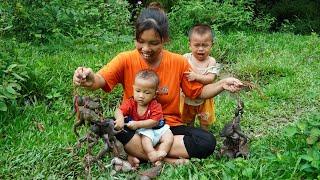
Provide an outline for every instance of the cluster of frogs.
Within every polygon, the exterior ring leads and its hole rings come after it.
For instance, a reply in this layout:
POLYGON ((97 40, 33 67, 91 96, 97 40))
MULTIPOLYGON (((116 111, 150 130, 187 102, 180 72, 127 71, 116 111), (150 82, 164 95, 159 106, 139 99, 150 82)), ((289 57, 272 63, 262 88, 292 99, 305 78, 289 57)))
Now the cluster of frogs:
MULTIPOLYGON (((105 166, 100 160, 111 150, 114 158, 111 160, 111 164, 115 169, 117 171, 127 172, 133 170, 130 164, 124 159, 127 159, 127 155, 121 142, 116 139, 115 135, 126 130, 115 130, 114 125, 114 118, 103 118, 103 109, 99 100, 101 99, 82 96, 74 96, 74 111, 76 115, 76 120, 73 127, 73 130, 78 139, 76 147, 81 148, 82 144, 87 143, 87 152, 83 159, 84 168, 88 178, 90 175, 91 167, 94 163, 98 163, 103 170, 105 166), (81 125, 89 125, 90 127, 88 132, 81 138, 77 130, 81 125), (98 143, 101 138, 104 144, 104 145, 96 156, 93 153, 93 147, 98 144, 98 143)), ((220 157, 225 156, 229 158, 233 158, 242 157, 247 158, 249 153, 248 148, 248 137, 241 131, 240 124, 240 120, 244 111, 243 112, 244 104, 239 98, 234 115, 234 117, 230 122, 225 125, 220 134, 224 138, 223 145, 220 150, 219 155, 220 157)), ((151 168, 143 172, 139 173, 140 179, 150 179, 156 177, 161 169, 157 168, 151 168)))
MULTIPOLYGON (((103 109, 99 98, 94 98, 83 96, 75 96, 73 103, 74 107, 74 111, 76 115, 76 120, 73 126, 73 130, 75 134, 78 138, 76 146, 77 149, 81 148, 84 143, 88 144, 87 145, 87 152, 83 158, 83 162, 86 175, 88 179, 91 179, 91 166, 95 163, 97 163, 101 169, 104 169, 105 167, 101 161, 104 156, 111 150, 113 158, 110 165, 113 166, 116 171, 121 171, 126 172, 134 170, 130 164, 126 161, 127 155, 121 142, 118 141, 115 136, 125 130, 115 130, 114 125, 114 118, 103 118, 103 109), (81 138, 77 130, 81 125, 89 125, 90 127, 88 132, 81 138), (101 138, 104 144, 104 145, 98 153, 95 156, 93 152, 93 147, 98 144, 98 143, 101 138)), ((149 179, 153 178, 159 174, 161 167, 154 167, 138 173, 139 179, 149 179)))

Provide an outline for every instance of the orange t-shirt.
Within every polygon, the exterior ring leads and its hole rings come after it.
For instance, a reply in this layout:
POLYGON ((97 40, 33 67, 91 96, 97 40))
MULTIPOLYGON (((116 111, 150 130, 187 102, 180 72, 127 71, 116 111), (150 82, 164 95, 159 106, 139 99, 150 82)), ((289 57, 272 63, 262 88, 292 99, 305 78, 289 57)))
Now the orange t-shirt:
MULTIPOLYGON (((190 66, 184 57, 181 55, 170 52, 166 50, 163 50, 163 56, 159 66, 153 70, 158 74, 160 81, 158 91, 157 100, 162 106, 163 114, 167 124, 173 126, 183 125, 184 123, 181 119, 179 108, 180 98, 180 87, 187 97, 195 98, 201 94, 203 85, 195 81, 189 82, 183 72, 189 71, 190 66)), ((133 96, 133 85, 136 73, 141 70, 150 68, 146 62, 141 57, 137 50, 133 50, 131 51, 123 52, 119 54, 106 65, 98 72, 105 80, 106 84, 102 89, 108 92, 112 90, 118 83, 122 84, 124 91, 123 99, 127 99, 133 96)))

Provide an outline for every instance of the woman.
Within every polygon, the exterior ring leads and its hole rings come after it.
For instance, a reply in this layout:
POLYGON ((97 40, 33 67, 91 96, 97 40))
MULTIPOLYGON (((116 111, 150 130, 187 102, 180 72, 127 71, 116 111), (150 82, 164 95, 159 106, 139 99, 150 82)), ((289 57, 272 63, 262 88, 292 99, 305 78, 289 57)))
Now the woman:
MULTIPOLYGON (((164 12, 156 8, 147 8, 142 11, 136 22, 136 31, 135 50, 120 53, 99 71, 95 74, 90 68, 82 67, 77 68, 74 74, 73 81, 75 85, 82 86, 94 90, 100 88, 109 93, 117 83, 122 84, 124 91, 123 100, 133 96, 133 84, 135 75, 139 70, 148 68, 152 69, 158 74, 160 81, 157 100, 162 105, 164 117, 171 130, 174 135, 174 142, 167 156, 164 160, 168 162, 177 164, 186 162, 190 157, 204 158, 213 153, 216 143, 214 136, 208 132, 197 128, 185 126, 183 121, 180 117, 179 106, 179 97, 181 88, 185 95, 191 98, 195 98, 199 97, 204 99, 211 98, 225 90, 233 92, 240 90, 242 84, 238 79, 232 78, 225 78, 213 84, 203 85, 197 82, 189 82, 184 73, 189 71, 189 65, 183 56, 173 53, 163 49, 164 43, 169 39, 168 34, 168 20, 164 12)), ((128 155, 128 160, 134 168, 139 165, 140 159, 147 160, 147 157, 142 148, 140 136, 136 135, 134 131, 129 130, 116 136, 123 143, 128 155)), ((160 144, 157 149, 162 148, 160 144)))

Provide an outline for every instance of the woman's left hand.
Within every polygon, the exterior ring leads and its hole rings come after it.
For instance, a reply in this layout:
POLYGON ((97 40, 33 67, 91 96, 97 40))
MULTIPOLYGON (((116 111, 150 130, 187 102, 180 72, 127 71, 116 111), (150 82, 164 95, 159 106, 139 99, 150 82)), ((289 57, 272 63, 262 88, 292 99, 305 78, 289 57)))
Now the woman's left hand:
POLYGON ((239 80, 235 78, 231 77, 223 79, 223 89, 227 90, 231 92, 236 92, 240 90, 241 90, 242 86, 243 88, 243 83, 239 80))

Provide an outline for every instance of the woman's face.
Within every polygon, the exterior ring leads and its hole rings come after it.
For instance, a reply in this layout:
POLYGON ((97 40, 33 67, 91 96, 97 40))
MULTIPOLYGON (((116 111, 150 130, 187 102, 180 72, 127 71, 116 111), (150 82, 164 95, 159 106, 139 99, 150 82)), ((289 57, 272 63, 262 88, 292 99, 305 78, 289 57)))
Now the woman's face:
POLYGON ((134 42, 138 51, 143 59, 150 63, 155 63, 159 61, 160 61, 161 56, 160 56, 163 46, 163 42, 160 37, 158 33, 153 29, 149 29, 142 32, 140 38, 134 42))

